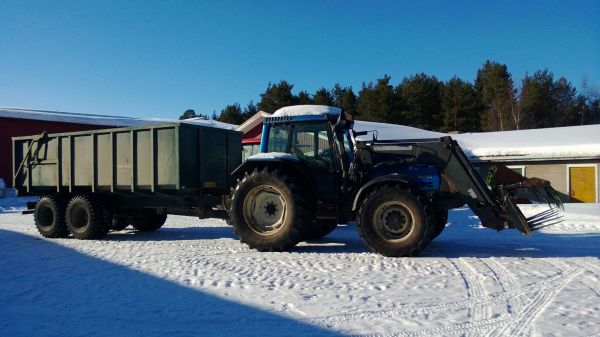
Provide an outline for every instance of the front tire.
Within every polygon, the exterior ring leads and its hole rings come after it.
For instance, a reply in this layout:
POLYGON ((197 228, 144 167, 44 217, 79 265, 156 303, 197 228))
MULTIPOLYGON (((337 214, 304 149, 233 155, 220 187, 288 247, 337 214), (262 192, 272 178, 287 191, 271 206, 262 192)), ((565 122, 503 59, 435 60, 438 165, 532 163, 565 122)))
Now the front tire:
POLYGON ((265 168, 260 171, 256 169, 250 173, 246 173, 234 189, 232 193, 229 218, 240 238, 241 242, 247 244, 251 248, 260 251, 285 251, 290 249, 303 239, 304 233, 309 223, 309 210, 306 198, 307 193, 296 180, 276 170, 271 171, 265 168))
POLYGON ((37 230, 43 236, 47 238, 63 238, 68 237, 69 233, 65 220, 65 203, 63 199, 56 195, 54 196, 44 196, 40 198, 36 204, 34 211, 34 219, 37 230))
POLYGON ((433 217, 433 223, 432 236, 431 240, 435 239, 437 237, 442 233, 446 226, 448 218, 448 210, 443 210, 445 211, 436 211, 433 217))
POLYGON ((426 247, 429 242, 431 227, 428 223, 424 207, 419 203, 418 199, 407 191, 403 190, 397 185, 389 185, 375 189, 364 199, 359 210, 357 218, 359 233, 365 243, 372 251, 385 256, 397 257, 402 256, 415 256, 426 247))

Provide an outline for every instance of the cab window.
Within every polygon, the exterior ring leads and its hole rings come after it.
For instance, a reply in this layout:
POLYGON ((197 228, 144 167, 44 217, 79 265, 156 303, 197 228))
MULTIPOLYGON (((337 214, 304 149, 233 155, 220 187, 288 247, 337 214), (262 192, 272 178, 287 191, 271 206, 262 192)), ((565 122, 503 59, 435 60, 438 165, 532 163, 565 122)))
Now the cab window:
POLYGON ((291 152, 307 162, 309 166, 327 168, 331 168, 332 158, 332 152, 330 146, 329 137, 327 132, 324 128, 323 124, 305 125, 298 125, 293 128, 292 151, 291 152))

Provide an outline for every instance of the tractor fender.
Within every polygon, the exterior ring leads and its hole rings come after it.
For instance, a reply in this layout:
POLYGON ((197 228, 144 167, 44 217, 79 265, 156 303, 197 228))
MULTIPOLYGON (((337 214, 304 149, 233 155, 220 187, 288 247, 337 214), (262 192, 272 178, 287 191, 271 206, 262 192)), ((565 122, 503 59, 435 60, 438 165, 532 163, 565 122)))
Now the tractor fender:
POLYGON ((308 182, 310 192, 314 192, 313 180, 305 163, 296 156, 294 155, 282 153, 260 153, 250 157, 233 171, 231 174, 234 178, 240 178, 245 172, 249 172, 255 169, 261 169, 266 167, 270 169, 278 169, 290 175, 294 175, 303 181, 308 182))
POLYGON ((390 183, 398 183, 406 185, 410 185, 411 179, 409 176, 397 174, 386 174, 388 175, 379 176, 370 180, 361 187, 356 194, 353 202, 352 211, 356 211, 359 204, 365 194, 374 187, 385 184, 390 183))

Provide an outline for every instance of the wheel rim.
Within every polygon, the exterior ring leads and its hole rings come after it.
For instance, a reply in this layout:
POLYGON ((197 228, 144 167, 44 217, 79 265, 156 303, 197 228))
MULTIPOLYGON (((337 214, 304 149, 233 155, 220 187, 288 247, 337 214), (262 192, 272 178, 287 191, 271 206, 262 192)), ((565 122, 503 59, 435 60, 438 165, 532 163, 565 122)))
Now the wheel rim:
POLYGON ((82 230, 88 225, 90 216, 86 208, 80 205, 73 205, 70 211, 70 224, 73 229, 78 230, 82 230))
POLYGON ((38 223, 41 228, 48 229, 52 227, 54 223, 54 218, 55 218, 53 210, 50 207, 46 206, 41 206, 38 211, 37 216, 38 223))
POLYGON ((377 207, 374 213, 373 218, 374 229, 380 237, 388 241, 400 241, 409 235, 414 226, 414 218, 412 212, 404 204, 396 202, 386 202, 377 207))
POLYGON ((244 199, 243 210, 244 217, 246 222, 252 230, 260 234, 268 235, 273 234, 280 230, 285 219, 286 213, 286 203, 285 199, 280 191, 272 186, 263 185, 253 188, 244 199))

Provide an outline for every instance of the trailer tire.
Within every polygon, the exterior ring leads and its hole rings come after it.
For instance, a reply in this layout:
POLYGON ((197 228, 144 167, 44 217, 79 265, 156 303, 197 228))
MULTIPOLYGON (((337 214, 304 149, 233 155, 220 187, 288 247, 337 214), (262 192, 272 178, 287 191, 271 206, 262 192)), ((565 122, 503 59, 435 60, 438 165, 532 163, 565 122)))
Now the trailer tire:
POLYGON ((432 229, 424 207, 414 195, 397 185, 387 185, 375 189, 364 198, 358 211, 357 218, 359 233, 364 242, 372 251, 385 256, 397 257, 402 256, 415 256, 429 244, 432 229))
POLYGON ((337 219, 328 219, 324 220, 314 220, 308 227, 304 236, 304 240, 317 240, 322 238, 329 234, 337 228, 337 219))
POLYGON ((150 232, 155 231, 161 228, 165 223, 167 218, 167 214, 159 214, 153 209, 143 209, 137 216, 132 219, 132 225, 136 230, 144 232, 150 232))
POLYGON ((241 241, 253 249, 260 251, 285 251, 290 249, 302 240, 305 232, 310 224, 309 213, 310 213, 305 190, 300 183, 293 178, 277 170, 270 170, 265 167, 261 170, 255 169, 250 173, 246 172, 238 182, 232 193, 231 204, 229 211, 229 219, 241 241))
POLYGON ((54 196, 42 196, 36 204, 34 211, 34 219, 37 230, 43 236, 47 238, 63 238, 68 237, 69 233, 65 220, 65 203, 63 199, 56 195, 54 196))
POLYGON ((110 227, 110 222, 109 213, 105 209, 98 199, 89 196, 81 195, 76 195, 69 201, 66 212, 66 220, 67 226, 75 238, 85 240, 100 239, 107 233, 110 227))

